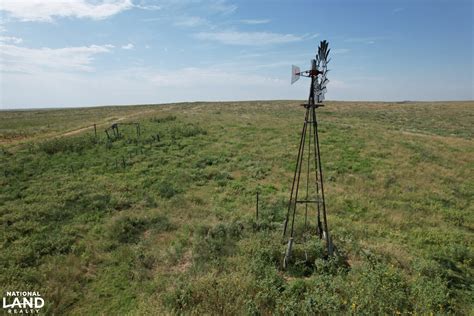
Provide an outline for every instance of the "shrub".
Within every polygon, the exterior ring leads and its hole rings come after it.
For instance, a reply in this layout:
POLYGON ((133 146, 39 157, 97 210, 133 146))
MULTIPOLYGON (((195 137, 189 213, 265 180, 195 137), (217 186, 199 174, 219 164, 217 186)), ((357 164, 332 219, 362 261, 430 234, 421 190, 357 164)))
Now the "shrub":
POLYGON ((205 130, 199 126, 192 124, 188 124, 184 125, 176 125, 172 127, 169 131, 172 139, 176 139, 185 137, 189 137, 196 136, 201 134, 205 135, 207 134, 206 130, 205 130))
POLYGON ((288 201, 284 198, 279 198, 278 200, 274 200, 269 202, 267 205, 263 204, 262 207, 262 215, 267 221, 272 222, 277 222, 282 223, 285 219, 285 214, 287 210, 288 205, 288 201))
POLYGON ((449 308, 449 290, 447 286, 447 283, 442 277, 438 276, 434 277, 420 276, 410 285, 410 296, 413 309, 416 314, 429 314, 434 312, 439 313, 445 313, 449 308))
POLYGON ((228 162, 229 160, 228 158, 217 156, 208 156, 200 158, 196 161, 195 166, 196 167, 201 169, 206 167, 220 164, 224 162, 228 162))
POLYGON ((134 243, 138 242, 142 233, 147 229, 151 228, 155 230, 162 231, 166 231, 171 229, 172 227, 167 217, 162 216, 158 216, 151 218, 140 218, 136 217, 122 216, 115 220, 111 226, 109 232, 109 237, 114 240, 116 240, 121 243, 134 243))
POLYGON ((151 122, 158 123, 162 123, 174 121, 176 120, 176 116, 172 115, 166 115, 168 116, 160 117, 154 117, 150 119, 151 122))
POLYGON ((85 192, 78 192, 73 194, 66 196, 64 203, 64 210, 74 210, 82 212, 89 212, 103 211, 108 209, 111 205, 111 198, 110 194, 106 193, 105 194, 85 192))
POLYGON ((68 153, 66 152, 82 153, 85 149, 92 148, 96 143, 96 139, 92 137, 62 137, 46 141, 38 144, 38 150, 44 152, 49 155, 51 155, 63 152, 68 153))
POLYGON ((408 308, 408 287, 400 271, 395 268, 382 263, 376 262, 377 263, 365 264, 359 268, 350 271, 350 276, 352 280, 351 295, 351 306, 354 312, 371 315, 376 314, 391 314, 404 311, 408 308))
POLYGON ((167 181, 163 181, 158 184, 158 189, 159 195, 163 198, 169 199, 170 198, 174 196, 178 193, 179 193, 178 189, 173 186, 173 184, 167 181))
POLYGON ((302 304, 304 313, 307 314, 338 314, 348 309, 347 288, 350 286, 344 276, 338 275, 331 275, 323 274, 321 275, 317 275, 308 281, 308 290, 305 294, 302 304))
POLYGON ((239 275, 231 274, 224 274, 208 273, 190 282, 178 281, 178 285, 175 290, 165 295, 164 302, 171 310, 179 314, 189 312, 200 315, 240 315, 245 305, 245 294, 247 293, 250 280, 239 275))
POLYGON ((432 260, 416 259, 413 265, 415 277, 413 281, 410 285, 410 298, 414 312, 422 314, 439 313, 446 312, 450 307, 449 300, 450 296, 450 292, 448 287, 447 274, 436 261, 432 260))
POLYGON ((195 261, 199 264, 211 263, 214 261, 219 261, 222 257, 226 257, 234 252, 236 247, 235 242, 241 238, 244 227, 242 223, 238 222, 234 222, 229 224, 219 224, 208 230, 207 235, 203 238, 198 236, 198 239, 194 247, 194 251, 193 252, 195 261))

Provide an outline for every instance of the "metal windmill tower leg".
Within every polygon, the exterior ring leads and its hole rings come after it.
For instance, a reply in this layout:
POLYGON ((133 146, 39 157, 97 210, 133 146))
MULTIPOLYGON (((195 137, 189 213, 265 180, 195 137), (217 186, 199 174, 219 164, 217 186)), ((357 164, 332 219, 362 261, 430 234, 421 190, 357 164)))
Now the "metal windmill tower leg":
POLYGON ((293 179, 291 191, 284 227, 284 231, 283 235, 286 236, 289 221, 291 216, 290 236, 287 247, 283 263, 285 269, 291 256, 292 247, 293 245, 295 216, 298 202, 299 185, 301 176, 301 172, 304 153, 305 140, 308 123, 309 112, 309 108, 306 108, 306 112, 300 140, 296 166, 293 179))
POLYGON ((313 126, 315 142, 316 151, 315 152, 315 159, 318 168, 316 172, 316 183, 318 194, 318 225, 319 231, 324 230, 324 237, 326 241, 327 250, 330 257, 333 253, 333 247, 328 228, 324 190, 323 177, 320 149, 319 140, 318 126, 316 112, 316 107, 312 107, 313 126), (322 208, 323 221, 324 227, 321 227, 320 212, 322 208))

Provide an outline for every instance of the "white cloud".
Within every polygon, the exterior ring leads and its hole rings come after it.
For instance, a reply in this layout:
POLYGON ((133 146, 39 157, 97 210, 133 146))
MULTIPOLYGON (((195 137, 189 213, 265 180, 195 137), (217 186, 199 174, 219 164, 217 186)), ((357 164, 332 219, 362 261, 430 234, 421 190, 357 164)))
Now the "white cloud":
POLYGON ((15 37, 9 36, 0 36, 0 43, 5 42, 9 42, 15 44, 19 44, 23 42, 23 40, 24 39, 15 37))
MULTIPOLYGON (((226 0, 159 0, 159 7, 164 11, 171 12, 171 14, 183 14, 191 12, 205 12, 209 14, 215 14, 228 15, 234 13, 238 9, 237 5, 233 4, 226 0)), ((143 0, 141 1, 146 3, 149 1, 143 0)), ((144 5, 141 6, 147 6, 146 4, 144 5)))
POLYGON ((260 46, 266 45, 277 44, 289 43, 299 41, 303 39, 303 37, 291 34, 285 34, 266 32, 247 32, 227 31, 222 32, 201 32, 194 35, 196 39, 215 41, 226 44, 235 45, 260 46))
POLYGON ((231 4, 230 4, 225 0, 210 0, 208 8, 212 11, 214 11, 223 14, 229 14, 233 13, 238 9, 237 5, 231 4))
POLYGON ((5 72, 38 73, 50 71, 68 72, 73 71, 93 71, 91 64, 95 55, 109 52, 113 46, 109 45, 95 45, 76 47, 56 48, 58 49, 48 48, 30 48, 17 46, 4 43, 0 43, 0 71, 5 72))
POLYGON ((139 9, 148 10, 152 11, 161 10, 162 8, 161 6, 152 4, 134 4, 134 8, 135 7, 139 9))
POLYGON ((184 16, 176 19, 173 23, 173 25, 183 27, 193 27, 205 25, 210 25, 209 21, 203 18, 196 16, 184 16))
POLYGON ((134 45, 132 43, 128 43, 128 44, 121 46, 121 48, 126 50, 130 50, 134 49, 134 45))
POLYGON ((245 24, 253 25, 262 24, 266 24, 270 22, 272 20, 268 19, 243 19, 239 21, 245 24))
POLYGON ((106 18, 132 8, 133 5, 131 0, 110 0, 98 2, 96 1, 91 2, 86 0, 52 0, 48 1, 40 0, 2 0, 0 10, 8 13, 9 15, 22 21, 32 21, 49 22, 53 21, 54 17, 65 17, 88 18, 97 20, 106 18))

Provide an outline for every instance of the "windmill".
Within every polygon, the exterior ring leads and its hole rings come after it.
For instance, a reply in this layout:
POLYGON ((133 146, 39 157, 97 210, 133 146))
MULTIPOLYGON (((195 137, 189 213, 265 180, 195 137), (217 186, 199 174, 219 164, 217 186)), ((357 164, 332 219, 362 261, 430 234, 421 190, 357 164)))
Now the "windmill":
POLYGON ((315 59, 311 59, 311 70, 301 71, 299 67, 292 65, 292 71, 291 84, 295 83, 301 76, 307 77, 311 79, 310 91, 309 95, 308 102, 301 105, 306 109, 303 127, 301 135, 289 202, 284 225, 283 238, 289 237, 287 247, 282 267, 287 268, 290 259, 293 245, 297 236, 295 221, 298 215, 297 210, 298 206, 304 206, 303 236, 309 233, 316 233, 320 239, 325 239, 327 251, 330 256, 333 254, 333 246, 329 234, 326 211, 320 150, 316 108, 323 106, 324 97, 327 90, 326 87, 329 82, 327 75, 328 71, 327 66, 330 60, 328 57, 330 50, 328 47, 328 41, 321 41, 315 59), (316 211, 314 219, 308 218, 308 212, 311 211, 311 205, 316 211), (303 190, 304 197, 299 196, 301 186, 303 190), (304 169, 304 175, 306 179, 300 179, 304 169), (312 222, 315 223, 314 227, 310 227, 312 222), (307 154, 305 162, 303 160, 307 154))

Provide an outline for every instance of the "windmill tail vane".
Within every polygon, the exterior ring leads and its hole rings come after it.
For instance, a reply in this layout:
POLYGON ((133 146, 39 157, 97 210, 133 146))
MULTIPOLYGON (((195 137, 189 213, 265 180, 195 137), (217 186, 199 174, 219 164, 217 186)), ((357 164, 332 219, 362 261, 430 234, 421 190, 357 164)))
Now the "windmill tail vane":
POLYGON ((302 104, 306 110, 294 174, 285 222, 283 236, 289 238, 282 266, 286 268, 291 262, 293 244, 304 241, 310 235, 315 235, 325 240, 328 257, 333 255, 333 245, 329 233, 327 220, 322 167, 316 109, 322 106, 329 81, 327 77, 328 70, 327 66, 330 60, 328 58, 330 50, 326 40, 320 42, 315 58, 311 60, 311 69, 302 72, 298 66, 292 65, 291 84, 295 83, 301 77, 307 77, 311 79, 310 91, 307 103, 302 104), (298 215, 298 209, 303 209, 304 213, 298 215), (313 210, 315 216, 310 215, 313 210))

